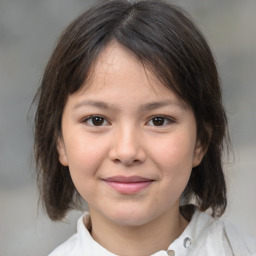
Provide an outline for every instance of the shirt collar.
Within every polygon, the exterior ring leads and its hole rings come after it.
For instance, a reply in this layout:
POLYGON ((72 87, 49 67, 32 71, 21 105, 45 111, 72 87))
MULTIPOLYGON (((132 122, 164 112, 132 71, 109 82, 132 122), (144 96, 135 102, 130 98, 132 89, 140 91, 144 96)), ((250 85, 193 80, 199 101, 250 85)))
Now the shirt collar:
POLYGON ((91 227, 91 221, 90 216, 88 212, 85 212, 79 219, 77 225, 77 229, 79 240, 80 251, 85 254, 85 252, 89 255, 94 255, 115 256, 115 254, 113 254, 107 250, 98 243, 93 239, 90 233, 91 227))
MULTIPOLYGON (((164 255, 168 255, 168 251, 171 255, 172 251, 180 253, 177 255, 185 256, 190 254, 189 252, 194 249, 194 248, 204 244, 208 236, 209 231, 213 225, 216 230, 216 224, 215 219, 208 214, 199 211, 196 207, 194 213, 190 222, 186 228, 180 236, 170 244, 167 251, 163 251, 155 253, 154 256, 161 255, 165 252, 164 255)), ((91 222, 89 213, 85 212, 79 219, 77 225, 77 229, 79 240, 79 244, 81 252, 86 252, 90 255, 95 255, 116 256, 107 250, 98 243, 93 239, 90 233, 91 227, 91 222)))

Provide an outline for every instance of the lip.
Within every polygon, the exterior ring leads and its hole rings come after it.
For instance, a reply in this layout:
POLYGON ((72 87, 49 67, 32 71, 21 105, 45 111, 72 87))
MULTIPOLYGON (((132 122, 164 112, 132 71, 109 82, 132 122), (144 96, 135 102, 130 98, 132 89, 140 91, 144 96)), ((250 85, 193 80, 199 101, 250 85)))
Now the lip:
POLYGON ((135 194, 145 189, 152 184, 154 180, 138 176, 132 176, 128 177, 124 176, 113 176, 102 180, 104 180, 110 187, 111 187, 118 192, 122 194, 135 194))

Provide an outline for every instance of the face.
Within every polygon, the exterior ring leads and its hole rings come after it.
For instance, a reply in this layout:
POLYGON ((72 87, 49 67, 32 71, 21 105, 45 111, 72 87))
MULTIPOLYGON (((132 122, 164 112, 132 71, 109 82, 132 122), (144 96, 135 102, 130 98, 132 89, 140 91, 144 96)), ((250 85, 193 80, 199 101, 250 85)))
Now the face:
POLYGON ((102 52, 97 61, 90 80, 77 92, 69 96, 62 116, 62 138, 59 138, 58 149, 60 162, 69 168, 74 185, 80 194, 87 202, 91 213, 117 224, 134 226, 148 223, 166 214, 179 211, 179 203, 180 197, 188 182, 192 168, 200 163, 202 156, 201 144, 196 140, 196 124, 194 115, 191 109, 180 102, 176 96, 159 82, 155 76, 136 59, 133 55, 116 43, 112 43, 102 52))

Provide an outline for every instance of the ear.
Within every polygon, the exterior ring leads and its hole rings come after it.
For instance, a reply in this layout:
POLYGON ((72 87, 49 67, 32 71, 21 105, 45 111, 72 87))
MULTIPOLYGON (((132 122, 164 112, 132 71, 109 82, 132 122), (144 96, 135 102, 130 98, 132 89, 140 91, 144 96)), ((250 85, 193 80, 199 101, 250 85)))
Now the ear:
POLYGON ((193 167, 194 167, 198 166, 201 162, 207 150, 208 149, 204 149, 200 141, 201 140, 198 140, 195 147, 194 151, 193 162, 193 167))
POLYGON ((59 162, 64 166, 68 166, 68 160, 65 147, 64 142, 62 138, 58 137, 57 142, 57 149, 59 157, 59 162))

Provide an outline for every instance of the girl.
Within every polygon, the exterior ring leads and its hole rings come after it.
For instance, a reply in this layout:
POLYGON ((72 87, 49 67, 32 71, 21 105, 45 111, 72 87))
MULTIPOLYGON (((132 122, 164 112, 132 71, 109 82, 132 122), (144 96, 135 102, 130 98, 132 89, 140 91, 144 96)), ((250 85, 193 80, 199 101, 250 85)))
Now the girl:
POLYGON ((256 240, 240 234, 234 228, 217 219, 224 213, 227 204, 225 183, 222 165, 222 151, 228 139, 227 122, 222 103, 220 84, 213 56, 204 38, 182 9, 171 4, 157 0, 138 1, 133 3, 123 0, 110 0, 101 2, 77 18, 62 34, 46 68, 40 89, 37 95, 38 103, 35 121, 35 151, 39 181, 43 203, 51 220, 62 220, 70 209, 78 207, 81 198, 87 202, 88 209, 78 221, 77 233, 50 254, 51 256, 64 255, 115 255, 140 256, 144 255, 209 256, 241 256, 256 255, 256 240))

